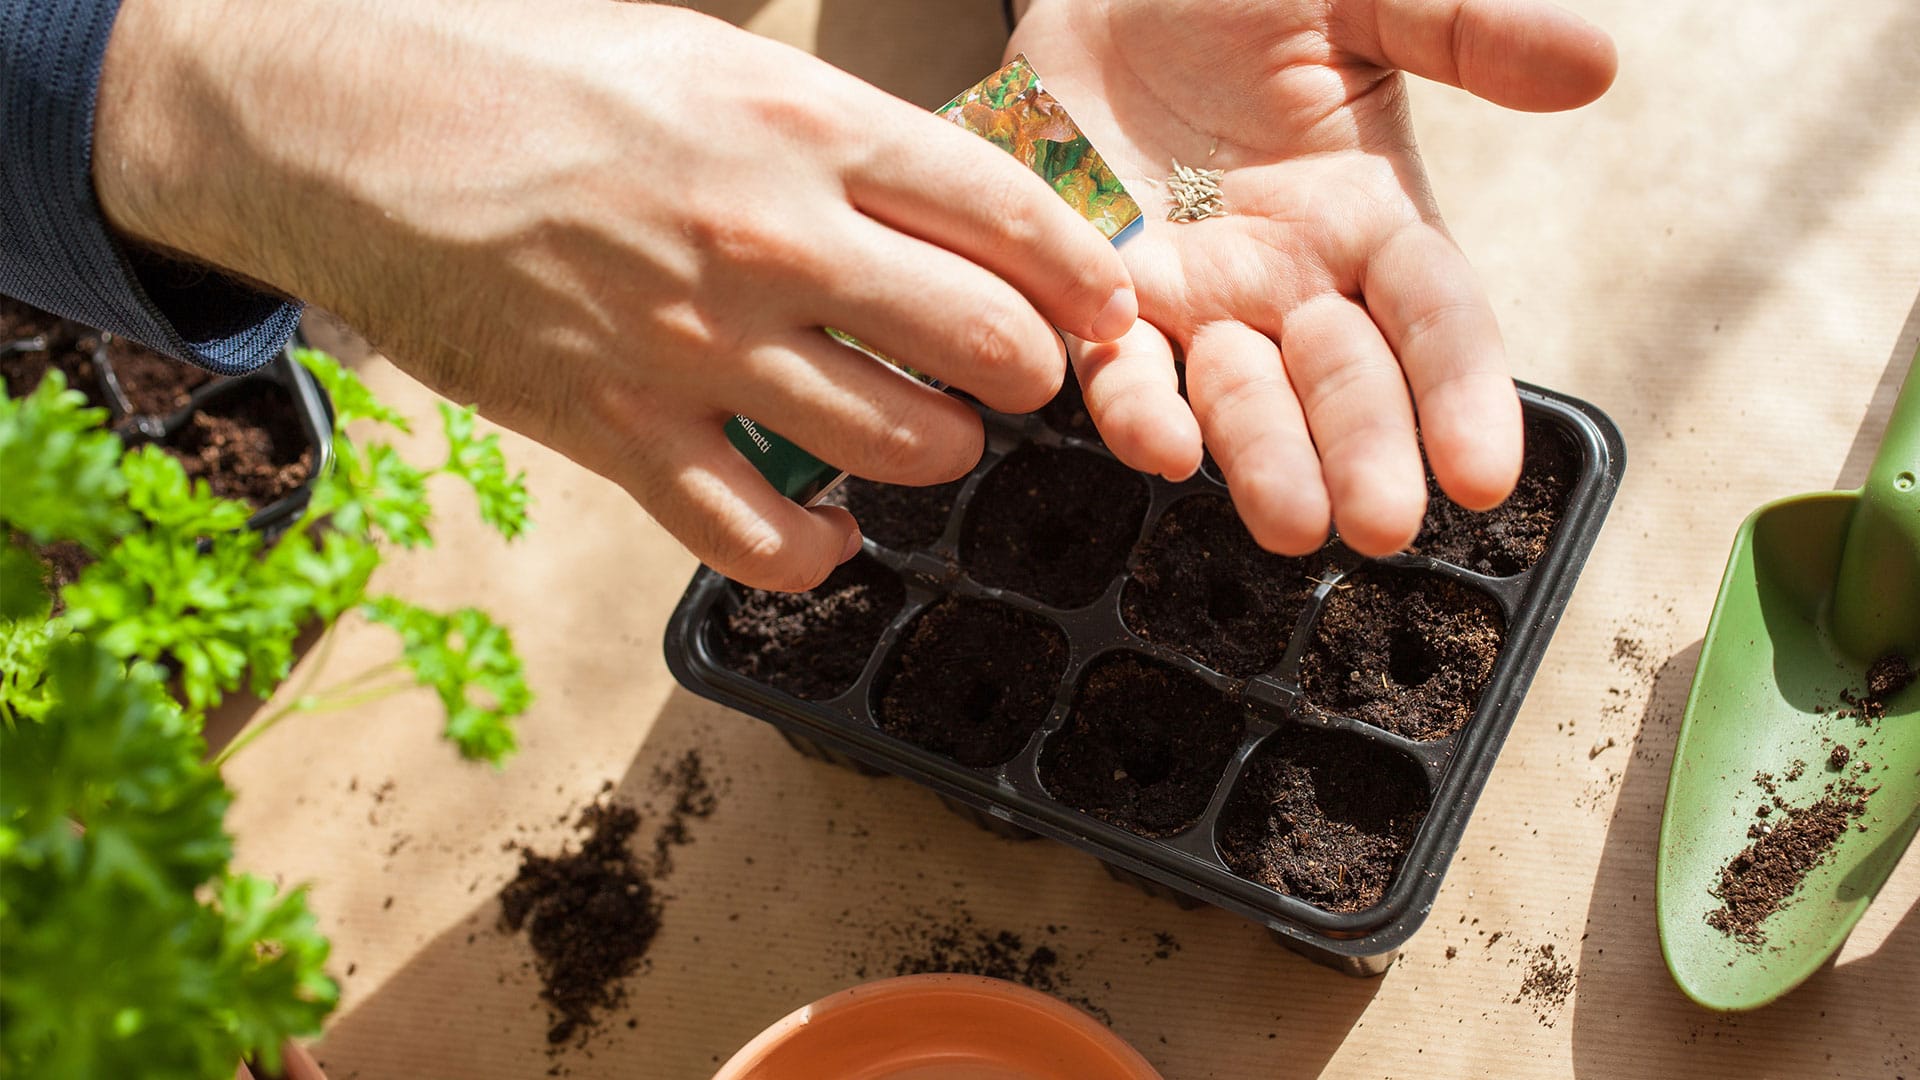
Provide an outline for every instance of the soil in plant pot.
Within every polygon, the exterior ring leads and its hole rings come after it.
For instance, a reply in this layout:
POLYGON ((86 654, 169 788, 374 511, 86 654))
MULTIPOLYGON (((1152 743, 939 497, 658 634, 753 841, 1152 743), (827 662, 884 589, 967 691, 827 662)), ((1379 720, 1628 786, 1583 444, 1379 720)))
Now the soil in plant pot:
POLYGON ((300 421, 294 399, 282 388, 272 383, 255 381, 238 385, 233 392, 206 403, 161 444, 180 459, 190 477, 206 479, 215 494, 264 508, 294 491, 312 475, 315 451, 300 421))
POLYGON ((871 557, 859 556, 837 568, 819 588, 799 594, 744 589, 740 606, 720 620, 715 640, 721 662, 730 669, 804 700, 826 700, 847 691, 859 677, 883 629, 905 603, 905 589, 899 578, 871 557))
POLYGON ((1223 812, 1219 844, 1223 859, 1239 875, 1332 912, 1356 912, 1380 903, 1411 846, 1431 803, 1426 779, 1419 767, 1405 756, 1351 733, 1288 727, 1268 739, 1249 763, 1223 812))
POLYGON ((1070 370, 1063 381, 1062 388, 1051 401, 1040 409, 1039 414, 1045 424, 1061 435, 1090 440, 1099 440, 1098 432, 1090 417, 1076 374, 1070 370))
POLYGON ((29 338, 44 337, 44 348, 0 353, 0 379, 4 379, 8 396, 18 398, 31 394, 49 370, 62 370, 68 388, 80 391, 92 407, 107 407, 107 400, 101 389, 93 353, 99 339, 90 331, 15 300, 0 297, 0 345, 29 338))
POLYGON ((1525 452, 1522 474, 1514 492, 1502 505, 1481 514, 1464 509, 1446 496, 1430 472, 1427 478, 1429 502, 1423 525, 1411 550, 1491 576, 1512 576, 1531 568, 1544 554, 1580 474, 1581 455, 1569 437, 1553 422, 1534 416, 1525 424, 1525 452))
POLYGON ((502 928, 511 933, 526 928, 543 988, 541 994, 555 1012, 547 1040, 555 1047, 590 1034, 600 1014, 624 1001, 623 979, 635 972, 659 929, 661 907, 628 844, 640 821, 632 806, 598 801, 583 811, 575 827, 591 831, 579 850, 548 857, 523 849, 520 871, 500 892, 502 928))
POLYGON ((72 324, 57 316, 10 297, 0 296, 0 343, 8 342, 45 335, 70 336, 72 324))
POLYGON ((1046 718, 1067 665, 1068 647, 1064 634, 1048 620, 1001 604, 951 596, 918 616, 885 683, 877 711, 878 725, 890 734, 971 767, 994 767, 1018 754, 1046 718))
POLYGON ((981 479, 962 529, 960 558, 967 572, 982 584, 1006 588, 1060 607, 1080 607, 1092 602, 1122 570, 1150 500, 1145 478, 1115 461, 1088 451, 1028 444, 1006 457, 981 479))
POLYGON ((1412 739, 1433 741, 1455 733, 1471 718, 1501 650, 1506 625, 1493 598, 1437 574, 1375 564, 1337 583, 1316 623, 1302 669, 1301 685, 1314 706, 1355 718, 1412 739))
POLYGON ((1144 836, 1166 836, 1190 827, 1204 811, 1231 755, 1241 742, 1247 709, 1192 675, 1133 654, 1117 654, 1095 663, 1079 687, 1063 729, 1051 739, 1040 765, 1041 782, 1060 801, 1144 836))
POLYGON ((204 369, 180 362, 126 339, 116 337, 108 340, 106 350, 109 363, 133 413, 158 416, 167 415, 187 405, 191 391, 211 381, 215 377, 204 369))
POLYGON ((1273 555, 1258 546, 1225 496, 1201 496, 1182 500, 1160 518, 1136 561, 1137 565, 1122 594, 1122 614, 1127 627, 1146 640, 1170 646, 1217 671, 1236 677, 1249 677, 1275 666, 1280 660, 1298 618, 1311 596, 1310 560, 1273 555))
POLYGON ((826 502, 844 507, 853 514, 863 534, 884 546, 903 551, 927 547, 937 541, 944 531, 964 479, 930 487, 914 487, 884 484, 849 476, 829 494, 826 502))

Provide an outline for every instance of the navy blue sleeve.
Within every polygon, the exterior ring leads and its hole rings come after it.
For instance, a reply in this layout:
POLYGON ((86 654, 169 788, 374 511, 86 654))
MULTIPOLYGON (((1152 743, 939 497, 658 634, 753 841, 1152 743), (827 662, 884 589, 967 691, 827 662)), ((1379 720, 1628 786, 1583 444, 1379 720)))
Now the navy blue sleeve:
POLYGON ((92 131, 102 60, 120 0, 0 0, 0 292, 88 325, 118 334, 223 374, 241 374, 262 364, 285 344, 298 322, 299 306, 257 291, 206 268, 187 266, 119 242, 108 230, 91 183, 92 131))

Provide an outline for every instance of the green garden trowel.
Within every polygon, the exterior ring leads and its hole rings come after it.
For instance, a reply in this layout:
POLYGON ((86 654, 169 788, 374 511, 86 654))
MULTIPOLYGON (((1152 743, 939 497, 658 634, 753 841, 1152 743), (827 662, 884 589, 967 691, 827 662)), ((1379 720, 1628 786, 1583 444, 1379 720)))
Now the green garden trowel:
POLYGON ((1788 497, 1761 507, 1741 524, 1702 647, 1674 756, 1660 837, 1656 891, 1660 940, 1669 970, 1684 993, 1706 1008, 1735 1011, 1766 1005, 1798 985, 1836 953, 1920 827, 1920 684, 1887 700, 1885 718, 1866 722, 1853 715, 1841 693, 1864 694, 1866 667, 1887 654, 1920 660, 1920 373, 1919 356, 1906 378, 1863 489, 1788 497), (1784 815, 1754 778, 1769 773, 1781 799, 1795 807, 1818 801, 1827 785, 1847 776, 1871 791, 1864 812, 1844 830, 1783 903, 1744 942, 1709 923, 1708 915, 1722 907, 1721 873, 1761 830, 1776 827, 1784 815))

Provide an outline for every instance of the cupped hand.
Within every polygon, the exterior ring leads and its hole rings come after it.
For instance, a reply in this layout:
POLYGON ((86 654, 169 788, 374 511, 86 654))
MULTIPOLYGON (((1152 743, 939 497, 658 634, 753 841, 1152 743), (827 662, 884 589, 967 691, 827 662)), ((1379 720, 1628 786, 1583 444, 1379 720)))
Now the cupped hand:
POLYGON ((1425 504, 1421 443, 1442 489, 1462 506, 1485 510, 1509 495, 1521 467, 1520 412, 1493 314, 1465 258, 1443 226, 1415 147, 1401 71, 1448 83, 1510 108, 1539 111, 1573 108, 1599 97, 1614 77, 1615 53, 1608 37, 1571 14, 1535 0, 1034 0, 1008 47, 1025 54, 1146 210, 1145 232, 1122 249, 1138 289, 1142 320, 1116 343, 1075 345, 1075 363, 1091 416, 1115 454, 1134 467, 1182 479, 1200 465, 1204 437, 1253 536, 1271 550, 1300 555, 1324 542, 1330 521, 1354 550, 1376 556, 1404 548, 1417 534, 1425 504), (1168 222, 1166 178, 1175 162, 1221 171, 1226 215, 1187 223, 1168 222), (1187 401, 1176 391, 1175 353, 1185 356, 1187 401))
POLYGON ((985 141, 798 51, 670 5, 363 0, 125 0, 104 65, 94 178, 110 222, 135 239, 242 275, 333 310, 423 381, 616 480, 703 561, 749 585, 808 589, 858 548, 857 525, 839 508, 804 509, 779 496, 725 439, 724 420, 742 413, 836 465, 877 480, 922 485, 959 477, 980 457, 983 433, 973 410, 827 339, 822 328, 838 328, 1005 411, 1035 409, 1058 389, 1067 364, 1051 325, 1109 341, 1133 323, 1138 307, 1120 256, 1029 170, 985 141))

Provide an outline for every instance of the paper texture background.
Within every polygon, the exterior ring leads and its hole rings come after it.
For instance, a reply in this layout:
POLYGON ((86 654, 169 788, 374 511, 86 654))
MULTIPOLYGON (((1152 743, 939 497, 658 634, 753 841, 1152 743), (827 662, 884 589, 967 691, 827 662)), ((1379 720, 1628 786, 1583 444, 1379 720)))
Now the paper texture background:
MULTIPOLYGON (((529 468, 537 531, 508 550, 448 507, 433 552, 394 558, 384 584, 430 604, 482 603, 517 633, 539 699, 523 726, 524 750, 502 774, 463 766, 435 739, 436 705, 424 691, 364 712, 287 724, 231 766, 241 865, 312 883, 345 998, 319 1053, 333 1077, 450 1077, 701 1077, 780 1014, 892 963, 889 929, 964 910, 985 930, 1011 929, 1061 952, 1061 971, 1170 1077, 1920 1077, 1920 856, 1910 854, 1839 959, 1779 1007, 1722 1020, 1688 1005, 1666 978, 1653 928, 1653 846, 1675 727, 1732 532, 1749 509, 1773 496, 1858 484, 1920 332, 1920 11, 1911 0, 1859 0, 1842 8, 1764 0, 1573 0, 1620 41, 1621 79, 1601 104, 1568 116, 1515 115, 1431 84, 1414 89, 1416 124, 1441 206, 1495 301, 1517 376, 1592 400, 1624 428, 1630 458, 1624 487, 1426 924, 1384 980, 1354 981, 1294 957, 1254 926, 1215 909, 1184 912, 1111 881, 1093 860, 1049 843, 1013 844, 977 831, 906 781, 865 779, 794 755, 771 729, 678 691, 660 659, 661 631, 694 563, 614 486, 510 435, 509 456, 529 468), (550 1059, 526 942, 496 932, 493 894, 518 861, 506 841, 556 848, 570 816, 608 780, 645 806, 653 770, 697 745, 725 791, 664 884, 664 929, 620 1011, 587 1050, 550 1059), (1577 994, 1557 1011, 1517 1002, 1529 951, 1549 942, 1578 966, 1577 994), (1154 933, 1171 934, 1180 950, 1156 960, 1154 933)), ((930 108, 997 66, 1003 35, 991 0, 728 0, 708 10, 801 45, 930 108)), ((375 356, 359 369, 410 416, 429 416, 431 396, 375 356)), ((341 673, 388 655, 384 630, 356 626, 338 644, 341 673)))

